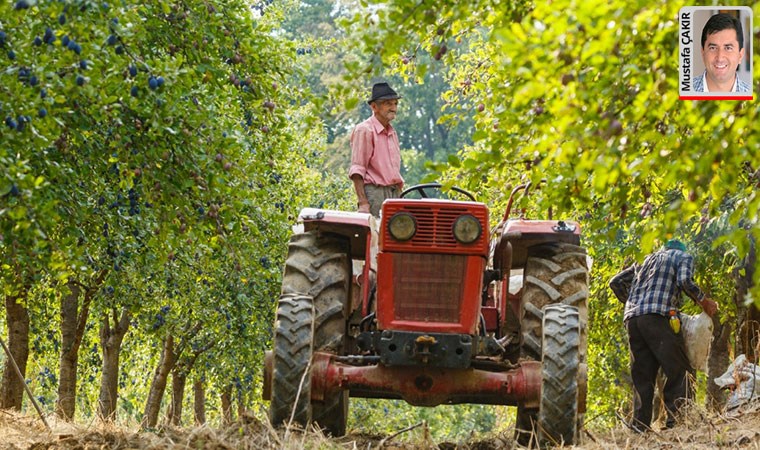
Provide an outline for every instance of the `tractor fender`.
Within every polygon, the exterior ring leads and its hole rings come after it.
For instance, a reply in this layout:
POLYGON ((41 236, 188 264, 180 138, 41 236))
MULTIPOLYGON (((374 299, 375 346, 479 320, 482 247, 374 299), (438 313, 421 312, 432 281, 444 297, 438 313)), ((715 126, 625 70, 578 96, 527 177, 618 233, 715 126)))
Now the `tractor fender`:
POLYGON ((368 213, 351 212, 312 208, 303 208, 299 214, 297 226, 304 232, 315 230, 345 236, 350 242, 351 255, 352 259, 372 260, 377 247, 377 239, 378 221, 375 217, 368 213))
POLYGON ((512 245, 512 269, 523 268, 526 264, 529 248, 538 245, 553 242, 563 242, 575 245, 580 245, 580 226, 577 222, 569 221, 539 220, 511 219, 505 225, 502 238, 507 240, 512 245))

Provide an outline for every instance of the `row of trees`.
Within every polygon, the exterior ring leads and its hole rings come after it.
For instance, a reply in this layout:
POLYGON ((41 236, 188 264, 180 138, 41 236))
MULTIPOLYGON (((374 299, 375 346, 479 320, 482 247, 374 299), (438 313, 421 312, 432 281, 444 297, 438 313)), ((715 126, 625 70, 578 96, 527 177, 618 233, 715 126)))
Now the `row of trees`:
MULTIPOLYGON (((43 402, 55 402, 55 413, 66 419, 97 414, 111 420, 120 407, 148 427, 156 425, 164 393, 171 377, 170 421, 180 422, 184 387, 190 375, 199 400, 208 387, 220 394, 227 412, 233 398, 248 406, 261 374, 257 362, 268 342, 284 244, 299 206, 331 199, 336 207, 342 195, 315 195, 323 177, 317 168, 324 142, 307 93, 295 87, 300 76, 294 43, 277 35, 285 11, 265 2, 154 1, 105 3, 87 0, 7 2, 0 5, 1 31, 0 112, 4 121, 0 149, 0 254, 5 317, 3 331, 16 362, 43 402)), ((6 357, 0 392, 0 408, 21 408, 23 387, 6 357)), ((201 400, 195 415, 203 418, 201 400)))

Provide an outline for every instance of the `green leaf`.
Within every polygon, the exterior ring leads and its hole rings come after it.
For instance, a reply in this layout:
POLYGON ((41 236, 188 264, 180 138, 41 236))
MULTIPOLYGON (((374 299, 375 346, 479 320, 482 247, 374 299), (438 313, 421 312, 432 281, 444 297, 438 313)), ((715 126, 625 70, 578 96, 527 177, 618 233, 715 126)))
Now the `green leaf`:
POLYGON ((344 105, 344 106, 346 110, 351 110, 355 108, 359 103, 359 99, 355 97, 350 97, 345 100, 344 105))
POLYGON ((470 170, 478 168, 480 165, 479 161, 476 160, 472 158, 466 158, 462 163, 463 167, 466 169, 470 170))

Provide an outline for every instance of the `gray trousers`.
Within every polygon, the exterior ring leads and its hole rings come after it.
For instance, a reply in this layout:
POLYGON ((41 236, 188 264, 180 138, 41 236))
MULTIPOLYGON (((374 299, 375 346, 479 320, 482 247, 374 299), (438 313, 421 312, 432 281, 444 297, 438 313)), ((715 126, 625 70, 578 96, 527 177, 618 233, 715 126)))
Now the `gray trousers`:
POLYGON ((370 205, 370 212, 374 217, 379 217, 382 203, 389 198, 398 198, 400 193, 398 185, 386 186, 382 186, 369 184, 365 184, 364 187, 365 193, 370 205))

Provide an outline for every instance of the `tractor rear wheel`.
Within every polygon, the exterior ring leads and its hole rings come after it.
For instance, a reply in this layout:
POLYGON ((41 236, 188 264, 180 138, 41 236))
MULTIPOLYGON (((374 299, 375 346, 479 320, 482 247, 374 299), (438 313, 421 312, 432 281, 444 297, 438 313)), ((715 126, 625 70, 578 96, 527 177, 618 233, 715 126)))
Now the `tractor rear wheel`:
POLYGON ((312 299, 308 296, 290 295, 282 295, 279 300, 274 329, 274 353, 272 377, 272 388, 270 411, 270 422, 275 426, 288 425, 292 421, 304 427, 308 425, 312 418, 311 399, 311 383, 310 368, 313 352, 313 337, 314 311, 312 299))
MULTIPOLYGON (((581 365, 586 363, 586 332, 588 289, 588 277, 587 254, 585 248, 567 243, 549 243, 530 247, 524 271, 523 293, 521 299, 522 316, 520 325, 522 333, 521 359, 540 361, 542 356, 543 324, 543 310, 546 305, 561 304, 575 306, 579 314, 581 326, 581 342, 580 349, 581 365)), ((534 432, 539 409, 518 405, 515 438, 522 445, 529 445, 534 432)), ((580 392, 579 403, 578 425, 581 426, 585 409, 585 377, 581 374, 580 381, 583 385, 580 392)))
POLYGON ((582 340, 581 344, 582 360, 585 364, 585 324, 587 320, 588 278, 587 255, 585 248, 567 243, 552 243, 535 246, 529 249, 529 254, 524 272, 524 292, 522 296, 522 319, 521 324, 523 343, 521 357, 540 361, 541 355, 542 321, 542 309, 547 305, 559 303, 578 307, 582 328, 582 340))
MULTIPOLYGON (((283 277, 282 295, 294 294, 312 297, 314 306, 314 351, 326 352, 340 355, 345 353, 349 295, 349 286, 351 275, 348 241, 340 236, 313 231, 295 235, 291 239, 283 277)), ((349 400, 347 391, 340 391, 335 394, 325 396, 324 401, 313 401, 311 405, 311 418, 318 426, 334 436, 341 436, 345 434, 349 400)))
POLYGON ((577 443, 579 424, 579 381, 581 377, 581 330, 579 313, 577 307, 565 305, 551 305, 544 308, 543 321, 542 370, 542 383, 540 405, 538 416, 538 441, 541 446, 552 445, 573 445, 577 443))

